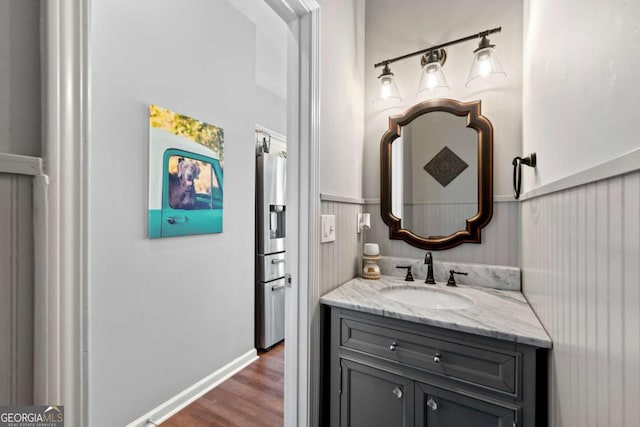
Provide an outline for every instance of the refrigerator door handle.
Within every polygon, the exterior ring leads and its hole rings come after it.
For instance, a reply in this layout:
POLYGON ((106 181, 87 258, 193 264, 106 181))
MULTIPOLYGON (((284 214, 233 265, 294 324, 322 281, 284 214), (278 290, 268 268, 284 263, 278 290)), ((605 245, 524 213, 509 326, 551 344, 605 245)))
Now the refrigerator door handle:
POLYGON ((271 292, 276 291, 284 288, 287 286, 284 284, 282 285, 273 286, 271 289, 273 291, 271 292))
POLYGON ((285 259, 272 259, 271 262, 271 264, 277 264, 284 263, 285 261, 285 259))

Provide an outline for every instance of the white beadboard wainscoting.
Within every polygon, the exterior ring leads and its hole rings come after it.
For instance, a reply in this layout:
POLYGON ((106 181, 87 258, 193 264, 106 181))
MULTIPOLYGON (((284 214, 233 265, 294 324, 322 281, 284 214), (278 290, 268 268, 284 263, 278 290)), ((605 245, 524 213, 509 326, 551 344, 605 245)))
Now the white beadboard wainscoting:
POLYGON ((34 305, 34 250, 32 176, 0 173, 0 336, 0 403, 10 405, 33 405, 33 375, 34 305))
MULTIPOLYGON (((439 261, 450 261, 512 266, 518 266, 520 258, 520 247, 519 218, 520 212, 519 203, 506 197, 495 198, 499 201, 494 201, 493 217, 488 225, 482 229, 482 244, 463 244, 455 248, 434 252, 434 258, 439 261)), ((364 211, 371 214, 371 228, 366 235, 366 241, 380 244, 381 255, 412 258, 423 258, 426 251, 412 246, 400 240, 389 240, 389 233, 387 225, 381 219, 379 201, 369 202, 364 207, 364 211)))
MULTIPOLYGON (((325 294, 360 274, 358 264, 362 246, 362 234, 356 234, 356 221, 357 213, 363 212, 362 204, 355 202, 344 202, 321 200, 321 214, 336 215, 336 238, 334 242, 325 243, 321 244, 320 294, 325 294)), ((370 232, 368 229, 365 233, 370 232)))
POLYGON ((640 419, 640 172, 634 172, 527 199, 522 204, 522 252, 523 292, 553 340, 553 348, 550 358, 549 409, 550 425, 554 427, 594 427, 639 425, 640 419))

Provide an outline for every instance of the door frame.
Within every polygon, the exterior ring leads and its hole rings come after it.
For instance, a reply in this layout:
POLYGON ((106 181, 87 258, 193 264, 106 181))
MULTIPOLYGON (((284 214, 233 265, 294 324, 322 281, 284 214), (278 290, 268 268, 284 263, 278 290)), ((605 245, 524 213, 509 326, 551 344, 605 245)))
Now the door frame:
POLYGON ((287 158, 295 161, 287 161, 287 204, 292 220, 287 225, 293 238, 288 241, 287 260, 293 279, 292 287, 287 290, 287 297, 285 320, 285 382, 284 426, 317 426, 319 417, 319 323, 316 319, 319 296, 319 235, 320 202, 319 191, 319 122, 320 100, 319 72, 320 68, 320 5, 314 0, 264 0, 286 22, 290 30, 287 53, 287 158))
MULTIPOLYGON (((49 179, 45 190, 47 201, 42 237, 46 256, 37 258, 35 267, 47 285, 41 296, 35 323, 36 346, 43 351, 35 353, 34 368, 36 383, 34 391, 35 405, 64 404, 67 426, 88 425, 88 324, 89 278, 88 181, 88 152, 90 104, 89 82, 90 0, 51 0, 42 3, 43 125, 44 170, 49 179)), ((314 0, 265 0, 287 23, 290 29, 287 70, 290 77, 288 85, 287 128, 289 157, 299 160, 287 162, 290 181, 293 233, 290 255, 294 284, 288 293, 288 320, 285 336, 288 341, 285 351, 285 426, 316 426, 319 412, 318 379, 319 323, 316 319, 319 296, 319 71, 320 17, 319 4, 314 0)))
POLYGON ((45 179, 38 188, 38 193, 46 198, 46 205, 38 215, 42 221, 34 223, 41 255, 35 258, 36 282, 34 336, 34 403, 38 405, 65 404, 65 423, 70 426, 88 425, 87 409, 88 365, 87 361, 88 251, 88 228, 87 151, 89 106, 88 42, 89 38, 89 0, 52 0, 41 3, 42 42, 43 151, 45 179))

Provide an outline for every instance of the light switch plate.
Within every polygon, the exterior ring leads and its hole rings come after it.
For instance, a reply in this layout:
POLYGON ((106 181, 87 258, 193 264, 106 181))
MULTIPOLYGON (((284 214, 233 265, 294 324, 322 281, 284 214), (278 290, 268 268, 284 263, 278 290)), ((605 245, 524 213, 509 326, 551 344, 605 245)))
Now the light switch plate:
POLYGON ((322 215, 321 228, 321 243, 331 242, 335 241, 335 215, 322 215))

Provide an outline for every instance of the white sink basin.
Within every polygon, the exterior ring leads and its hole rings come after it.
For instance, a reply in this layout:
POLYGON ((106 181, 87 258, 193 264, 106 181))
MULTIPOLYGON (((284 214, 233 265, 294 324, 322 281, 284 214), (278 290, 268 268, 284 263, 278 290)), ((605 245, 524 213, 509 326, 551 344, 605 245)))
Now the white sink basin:
POLYGON ((449 310, 456 309, 463 309, 473 305, 473 301, 467 297, 449 292, 439 289, 428 287, 431 285, 425 285, 421 287, 413 287, 407 286, 386 288, 381 290, 382 295, 386 298, 409 305, 422 308, 433 309, 445 309, 449 310))

